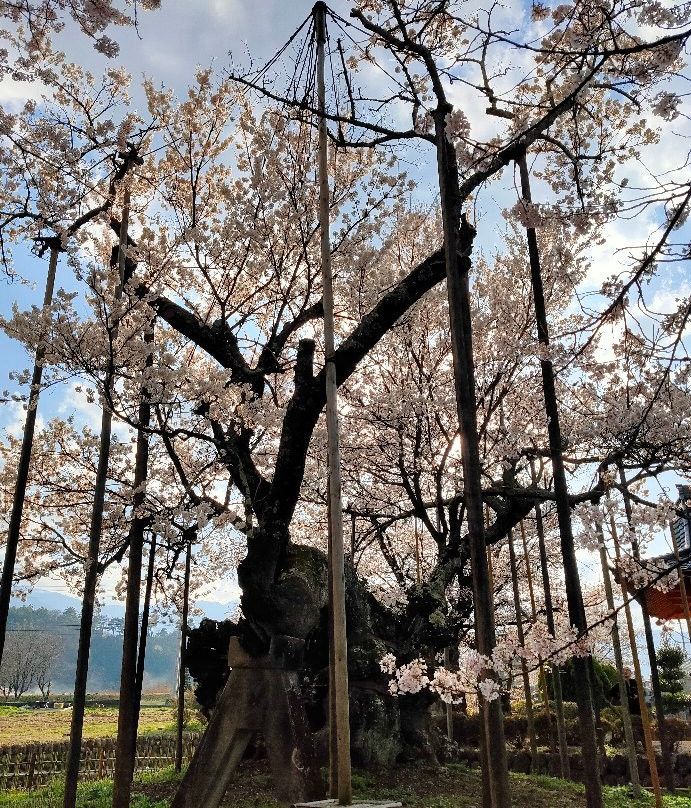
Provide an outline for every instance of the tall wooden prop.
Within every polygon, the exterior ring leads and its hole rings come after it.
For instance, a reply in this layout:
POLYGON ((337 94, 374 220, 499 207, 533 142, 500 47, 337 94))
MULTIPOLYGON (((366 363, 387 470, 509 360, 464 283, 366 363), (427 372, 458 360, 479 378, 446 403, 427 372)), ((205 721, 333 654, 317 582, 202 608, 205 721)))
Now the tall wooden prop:
MULTIPOLYGON (((122 658, 114 782, 112 802, 113 808, 128 808, 130 802, 132 778, 136 753, 136 741, 139 701, 137 697, 137 651, 140 638, 140 625, 139 620, 141 577, 144 547, 144 537, 147 520, 140 512, 145 502, 144 488, 148 475, 149 443, 148 429, 150 424, 151 409, 148 390, 145 382, 141 385, 140 396, 134 478, 133 516, 128 536, 129 546, 128 570, 122 658)), ((153 365, 153 355, 151 349, 153 341, 153 329, 148 329, 144 335, 144 344, 148 352, 145 363, 147 369, 153 365)))
POLYGON ((333 650, 336 730, 337 743, 338 799, 340 805, 350 805, 352 800, 346 624, 345 602, 344 551, 341 493, 340 458, 334 328, 334 307, 330 251, 330 229, 327 136, 324 71, 326 34, 326 5, 319 1, 313 8, 317 51, 317 83, 319 118, 319 184, 321 252, 324 318, 324 336, 326 375, 326 412, 329 468, 329 491, 331 546, 330 562, 332 573, 333 650))
MULTIPOLYGON (((543 659, 539 656, 538 660, 539 668, 539 676, 541 684, 540 688, 547 721, 550 748, 551 752, 555 752, 556 746, 554 736, 547 685, 547 681, 546 672, 543 659)), ((522 543, 531 607, 532 624, 536 626, 537 620, 537 610, 531 566, 527 542, 524 520, 521 520, 520 527, 522 543)))
MULTIPOLYGON (((78 779, 90 649, 95 600, 99 571, 98 563, 112 429, 112 411, 105 401, 102 414, 100 444, 89 537, 88 553, 85 568, 85 578, 79 638, 74 694, 66 772, 64 799, 64 808, 75 808, 78 779)), ((124 279, 129 213, 129 191, 125 191, 119 237, 118 260, 118 278, 116 282, 115 303, 121 299, 124 279)), ((107 390, 112 394, 115 382, 113 365, 115 357, 111 357, 106 384, 107 390)), ((118 326, 117 321, 111 324, 113 345, 116 340, 118 326)))
POLYGON ((136 702, 135 711, 137 721, 133 728, 136 743, 136 739, 138 727, 138 718, 140 713, 146 652, 151 598, 153 586, 155 557, 156 551, 156 535, 152 532, 150 542, 150 547, 146 578, 144 599, 142 611, 135 684, 135 698, 136 702))
MULTIPOLYGON (((646 647, 650 666, 651 684, 656 715, 659 738, 661 745, 662 771, 666 788, 673 790, 675 786, 674 779, 674 763, 673 744, 670 743, 660 685, 655 646, 651 622, 644 593, 638 600, 642 615, 646 642, 646 647)), ((623 465, 619 463, 618 468, 622 492, 631 542, 632 555, 637 562, 640 558, 640 550, 633 523, 631 504, 623 465)))
POLYGON ((186 649, 189 609, 190 573, 192 541, 187 541, 183 590, 183 601, 181 621, 181 634, 179 658, 177 705, 175 770, 179 773, 182 769, 185 696, 186 649))
MULTIPOLYGON (((477 425, 475 372, 473 350, 469 276, 471 263, 468 252, 474 234, 471 227, 462 217, 458 166, 454 147, 446 138, 446 116, 453 108, 441 99, 433 114, 444 241, 444 247, 456 400, 459 425, 464 485, 464 496, 471 562, 476 643, 479 653, 490 657, 496 644, 495 624, 488 570, 482 508, 483 504, 480 455, 477 425)), ((487 703, 482 724, 485 734, 491 802, 492 808, 507 808, 511 805, 503 717, 499 698, 487 703)))
MULTIPOLYGON (((651 782, 655 798, 656 808, 663 808, 662 797, 650 722, 650 716, 646 702, 633 622, 629 602, 629 595, 622 581, 621 587, 632 657, 640 707, 646 753, 650 770, 651 782)), ((621 564, 621 552, 613 516, 610 513, 610 526, 616 554, 617 563, 621 564)))
MULTIPOLYGON (((48 322, 43 322, 37 346, 19 460, 14 494, 8 529, 0 588, 0 664, 2 661, 15 566, 20 536, 21 522, 30 466, 45 352, 45 341, 48 322)), ((45 316, 52 302, 60 242, 55 236, 50 242, 50 255, 42 311, 45 316)))
MULTIPOLYGON (((638 797, 640 793, 640 783, 637 756, 626 687, 623 671, 623 663, 618 623, 615 617, 611 633, 616 668, 618 673, 619 695, 626 747, 631 781, 633 788, 634 796, 638 797)), ((610 613, 614 613, 614 602, 604 537, 604 532, 600 526, 599 554, 608 609, 610 613)))
MULTIPOLYGON (((521 656, 521 668, 524 691, 530 750, 533 764, 537 761, 537 742, 535 732, 532 697, 527 662, 525 658, 521 656)), ((521 647, 525 645, 518 580, 516 557, 514 546, 513 530, 509 530, 509 542, 510 564, 518 640, 521 647)))
MULTIPOLYGON (((569 615, 570 620, 580 633, 588 630, 583 600, 571 523, 571 513, 562 450, 562 440, 553 366, 549 357, 540 360, 545 408, 548 419, 549 444, 553 473, 556 504, 560 535, 569 615)), ((602 808, 602 792, 599 774, 599 765, 590 679, 590 664, 587 658, 573 657, 579 722, 581 735, 587 808, 602 808)), ((550 344, 538 245, 535 228, 527 228, 527 235, 534 306, 539 343, 547 349, 550 344)), ((530 185, 526 158, 524 154, 518 161, 522 196, 526 203, 531 203, 530 185)))
MULTIPOLYGON (((563 779, 568 779, 570 775, 570 769, 561 684, 561 675, 559 666, 552 665, 552 681, 557 729, 557 733, 560 761, 560 772, 563 779)), ((542 577, 546 619, 548 630, 553 637, 555 635, 554 613, 552 599, 544 531, 544 526, 540 506, 536 504, 535 511, 536 525, 542 577)), ((538 478, 534 467, 534 463, 531 459, 531 472, 533 484, 537 483, 538 478)))

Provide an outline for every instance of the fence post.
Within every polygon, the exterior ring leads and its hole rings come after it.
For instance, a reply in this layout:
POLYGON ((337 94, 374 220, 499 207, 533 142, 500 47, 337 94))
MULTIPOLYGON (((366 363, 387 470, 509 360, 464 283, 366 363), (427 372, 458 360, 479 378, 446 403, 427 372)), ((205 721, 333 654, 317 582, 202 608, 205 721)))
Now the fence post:
POLYGON ((34 786, 34 780, 36 760, 37 753, 34 749, 30 754, 29 763, 28 775, 27 784, 27 791, 31 791, 34 786))

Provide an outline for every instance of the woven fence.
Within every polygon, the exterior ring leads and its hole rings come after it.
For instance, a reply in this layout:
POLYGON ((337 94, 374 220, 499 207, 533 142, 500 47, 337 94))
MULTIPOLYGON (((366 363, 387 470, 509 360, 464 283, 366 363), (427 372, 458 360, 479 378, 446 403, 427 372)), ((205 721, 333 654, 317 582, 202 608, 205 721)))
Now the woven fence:
MULTIPOLYGON (((11 789, 31 790, 42 786, 64 774, 69 746, 66 742, 38 743, 0 747, 0 790, 11 789)), ((80 761, 80 780, 97 780, 112 777, 114 772, 116 742, 115 738, 83 740, 80 761)), ((137 749, 135 773, 154 771, 171 765, 175 763, 176 739, 172 735, 146 735, 137 739, 137 749)), ((190 760, 202 733, 188 733, 183 736, 183 763, 190 760)))

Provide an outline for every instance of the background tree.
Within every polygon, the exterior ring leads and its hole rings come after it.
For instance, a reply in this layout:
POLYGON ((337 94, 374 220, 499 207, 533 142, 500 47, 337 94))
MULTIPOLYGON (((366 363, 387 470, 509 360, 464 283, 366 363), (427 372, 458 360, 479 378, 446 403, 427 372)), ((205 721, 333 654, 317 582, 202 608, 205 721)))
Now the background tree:
POLYGON ((660 674, 660 684, 665 710, 672 714, 684 711, 689 703, 689 696, 685 690, 685 683, 686 673, 684 667, 688 657, 683 648, 667 642, 657 650, 657 662, 660 674))

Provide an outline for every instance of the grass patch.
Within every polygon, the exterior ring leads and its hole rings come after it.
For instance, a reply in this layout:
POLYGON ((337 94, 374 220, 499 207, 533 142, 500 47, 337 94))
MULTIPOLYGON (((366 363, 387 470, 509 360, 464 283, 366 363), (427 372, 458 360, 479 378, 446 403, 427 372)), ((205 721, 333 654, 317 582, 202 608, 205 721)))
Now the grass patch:
MULTIPOLYGON (((60 808, 63 803, 64 788, 62 783, 57 783, 33 792, 24 792, 16 791, 0 792, 0 808, 60 808)), ((77 795, 77 808, 111 808, 113 784, 110 780, 97 782, 79 784, 77 795)), ((130 803, 131 808, 169 808, 169 800, 155 800, 143 794, 135 794, 130 803)))
MULTIPOLYGON (((481 780, 479 770, 458 764, 434 768, 425 764, 413 764, 374 772, 355 772, 353 776, 354 796, 361 799, 394 799, 403 802, 406 808, 478 808, 481 804, 481 780)), ((511 774, 510 779, 513 808, 585 808, 585 798, 583 785, 548 777, 511 774)), ((229 808, 279 808, 273 790, 273 782, 268 761, 244 762, 233 779, 223 804, 229 808)), ((169 808, 181 776, 169 768, 138 777, 133 789, 131 808, 169 808)), ((33 792, 0 792, 0 808, 60 808, 62 804, 62 783, 33 792)), ((113 781, 79 785, 78 808, 110 808, 113 781)), ((626 787, 604 787, 604 808, 652 808, 654 801, 650 794, 644 793, 640 799, 634 801, 626 787)), ((663 798, 665 808, 689 808, 691 794, 663 798)))

